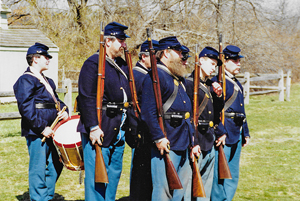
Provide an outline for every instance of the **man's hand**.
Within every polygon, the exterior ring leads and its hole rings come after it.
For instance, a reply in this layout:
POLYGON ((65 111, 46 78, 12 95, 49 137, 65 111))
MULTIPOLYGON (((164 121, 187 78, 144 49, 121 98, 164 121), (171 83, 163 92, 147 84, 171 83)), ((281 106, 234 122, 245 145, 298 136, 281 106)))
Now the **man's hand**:
POLYGON ((245 142, 242 146, 242 147, 246 147, 250 142, 250 137, 245 137, 244 140, 245 138, 245 142))
POLYGON ((54 133, 52 129, 48 126, 47 126, 42 133, 43 136, 47 138, 49 138, 55 135, 54 134, 54 133))
POLYGON ((67 120, 69 116, 67 112, 65 111, 61 112, 63 111, 61 111, 57 113, 58 116, 60 121, 61 119, 66 120, 67 120))
POLYGON ((199 157, 201 153, 201 149, 199 145, 197 145, 193 147, 190 153, 190 157, 192 160, 193 163, 194 161, 194 155, 196 158, 200 158, 199 157))
POLYGON ((92 145, 95 145, 96 141, 100 146, 102 145, 101 136, 103 139, 104 135, 104 134, 102 130, 97 126, 96 128, 90 131, 90 139, 92 143, 92 145))
POLYGON ((215 141, 216 143, 216 145, 217 147, 221 145, 219 144, 225 145, 226 134, 225 134, 220 137, 215 141))
POLYGON ((169 143, 170 143, 168 139, 164 138, 160 141, 161 142, 156 143, 156 145, 158 149, 159 150, 161 155, 165 154, 164 153, 164 150, 167 154, 168 153, 170 152, 168 147, 169 143))
POLYGON ((222 94, 222 88, 220 84, 216 82, 214 82, 212 83, 213 89, 213 90, 216 94, 219 98, 222 94))

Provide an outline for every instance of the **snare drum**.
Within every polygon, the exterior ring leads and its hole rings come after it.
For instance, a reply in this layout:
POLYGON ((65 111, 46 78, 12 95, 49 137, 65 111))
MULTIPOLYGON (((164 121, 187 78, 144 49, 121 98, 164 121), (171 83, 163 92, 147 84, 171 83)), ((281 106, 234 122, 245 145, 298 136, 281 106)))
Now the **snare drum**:
POLYGON ((80 132, 77 132, 77 128, 79 121, 80 116, 78 115, 74 115, 65 120, 60 121, 54 128, 53 130, 55 134, 53 138, 54 144, 57 150, 61 160, 65 167, 70 170, 77 171, 84 170, 83 153, 80 132))

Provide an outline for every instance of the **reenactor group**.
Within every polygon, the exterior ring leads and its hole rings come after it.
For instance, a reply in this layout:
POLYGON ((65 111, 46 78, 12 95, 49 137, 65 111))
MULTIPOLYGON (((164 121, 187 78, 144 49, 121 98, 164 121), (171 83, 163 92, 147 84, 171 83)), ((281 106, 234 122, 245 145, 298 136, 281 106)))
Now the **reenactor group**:
MULTIPOLYGON (((132 149, 132 158, 130 180, 130 200, 138 201, 151 200, 165 201, 170 200, 178 201, 203 200, 221 201, 233 199, 239 181, 239 162, 242 147, 247 145, 250 139, 244 107, 243 88, 235 76, 240 70, 240 47, 229 45, 223 49, 224 60, 220 58, 220 52, 208 45, 200 52, 198 63, 199 71, 188 74, 187 68, 189 49, 180 43, 175 36, 163 38, 158 41, 149 38, 141 45, 138 63, 130 70, 128 64, 122 57, 128 36, 125 32, 129 27, 116 22, 111 22, 104 27, 105 65, 104 91, 102 100, 101 125, 99 126, 97 110, 99 51, 91 56, 84 63, 79 74, 77 99, 80 118, 77 130, 81 135, 85 175, 85 201, 115 201, 118 184, 122 170, 123 156, 126 142, 132 149), (95 181, 96 145, 100 145, 109 183, 99 183, 95 181), (218 169, 218 146, 224 146, 224 152, 233 179, 220 179, 218 169), (205 192, 205 197, 193 197, 193 165, 196 161, 201 176, 205 192), (167 165, 168 158, 170 159, 180 183, 180 188, 172 188, 167 165), (226 87, 221 86, 217 77, 210 78, 216 67, 223 65, 225 69, 226 87), (136 97, 138 101, 138 118, 135 114, 129 71, 133 70, 136 97), (192 110, 195 96, 199 102, 196 111, 192 110), (196 77, 199 81, 196 92, 194 86, 196 77), (193 125, 193 116, 198 118, 193 125), (156 74, 158 80, 154 80, 156 74)), ((53 199, 56 182, 62 170, 63 166, 51 139, 55 134, 50 126, 55 119, 65 120, 69 119, 68 112, 59 110, 65 105, 56 94, 53 80, 43 75, 42 71, 47 70, 52 56, 48 54, 48 46, 37 43, 28 49, 26 58, 29 66, 24 74, 15 83, 14 90, 21 116, 22 136, 26 137, 29 154, 29 189, 30 199, 44 201, 53 199), (46 136, 46 142, 41 140, 46 136)))

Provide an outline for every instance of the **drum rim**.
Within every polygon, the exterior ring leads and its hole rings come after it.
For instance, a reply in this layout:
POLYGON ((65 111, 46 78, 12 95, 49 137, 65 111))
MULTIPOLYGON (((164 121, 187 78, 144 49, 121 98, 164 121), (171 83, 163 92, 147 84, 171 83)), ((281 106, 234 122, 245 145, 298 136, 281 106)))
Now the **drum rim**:
MULTIPOLYGON (((67 118, 69 119, 63 120, 62 120, 56 124, 57 125, 53 128, 54 134, 58 128, 58 127, 62 125, 70 120, 76 119, 80 119, 80 115, 73 115, 69 117, 67 118)), ((63 144, 59 142, 57 142, 54 138, 53 136, 53 140, 57 146, 67 148, 74 148, 74 145, 78 146, 78 147, 82 145, 81 142, 82 141, 76 142, 78 143, 67 144, 63 144)))

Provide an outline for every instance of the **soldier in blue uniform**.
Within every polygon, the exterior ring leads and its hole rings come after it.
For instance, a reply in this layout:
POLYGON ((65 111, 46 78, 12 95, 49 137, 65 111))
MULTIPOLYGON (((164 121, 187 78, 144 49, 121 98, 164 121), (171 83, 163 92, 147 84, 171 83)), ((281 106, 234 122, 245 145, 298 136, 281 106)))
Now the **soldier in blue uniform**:
MULTIPOLYGON (((138 129, 138 136, 136 136, 136 142, 135 146, 132 150, 132 165, 130 183, 130 201, 136 201, 142 200, 144 201, 151 200, 152 189, 151 170, 151 150, 152 142, 149 136, 149 132, 145 123, 146 122, 139 122, 138 129)), ((135 84, 137 92, 138 100, 139 104, 141 104, 141 99, 143 83, 144 79, 148 72, 151 68, 151 64, 148 40, 142 43, 139 54, 139 60, 133 68, 133 72, 135 80, 135 84)), ((158 47, 158 41, 152 39, 152 44, 155 51, 158 47)))
MULTIPOLYGON (((246 146, 249 142, 250 138, 246 117, 244 105, 243 88, 241 84, 234 76, 239 73, 240 69, 240 58, 243 58, 243 56, 239 54, 241 50, 237 46, 229 45, 223 51, 225 57, 225 61, 224 63, 225 67, 226 79, 226 96, 224 109, 225 113, 225 123, 224 125, 227 132, 226 142, 224 147, 224 151, 229 167, 233 179, 218 179, 218 155, 216 152, 216 161, 214 177, 212 194, 211 199, 212 201, 227 200, 232 200, 236 191, 238 185, 239 173, 239 164, 241 149, 242 146, 246 146)), ((212 80, 216 81, 218 77, 214 77, 212 80)))
POLYGON ((25 72, 16 82, 13 87, 16 99, 18 104, 18 108, 22 118, 21 121, 22 136, 26 138, 29 155, 29 192, 31 200, 36 200, 43 201, 52 199, 54 195, 56 182, 59 177, 63 167, 63 164, 59 162, 58 154, 50 137, 54 136, 54 132, 50 127, 58 115, 60 119, 67 119, 69 114, 65 111, 63 112, 58 112, 58 107, 62 107, 66 105, 59 99, 55 91, 56 87, 52 79, 44 76, 42 72, 47 69, 48 71, 50 59, 53 57, 47 53, 49 48, 45 45, 40 43, 36 43, 28 49, 26 57, 29 66, 25 72), (42 137, 46 137, 46 142, 42 142, 42 137))
POLYGON ((149 74, 145 77, 143 86, 141 112, 142 120, 147 123, 150 133, 151 139, 154 143, 151 150, 151 170, 153 186, 152 200, 181 200, 183 197, 190 179, 191 171, 188 158, 188 148, 192 143, 193 127, 190 121, 191 105, 190 100, 184 88, 185 80, 182 76, 186 74, 186 70, 182 64, 182 56, 181 51, 184 49, 175 36, 164 38, 159 41, 159 50, 156 54, 158 60, 157 63, 164 114, 164 124, 167 136, 165 137, 158 123, 156 103, 153 89, 152 80, 149 74), (163 158, 164 152, 170 153, 169 154, 183 186, 183 189, 170 191, 168 186, 165 169, 165 164, 163 158), (170 150, 168 149, 168 145, 170 145, 170 150))
MULTIPOLYGON (((187 200, 210 200, 213 179, 215 159, 215 151, 213 147, 215 139, 221 137, 225 132, 223 124, 220 122, 219 115, 224 105, 223 102, 222 89, 220 85, 216 82, 212 82, 209 77, 215 70, 216 66, 222 65, 222 62, 219 58, 219 52, 211 47, 206 47, 199 53, 200 76, 199 91, 198 89, 199 110, 198 127, 194 129, 198 129, 197 135, 194 136, 194 146, 193 150, 195 155, 200 156, 198 160, 198 164, 204 187, 206 195, 206 198, 200 198, 184 199, 187 200)), ((187 79, 187 92, 192 102, 194 93, 194 80, 195 74, 194 70, 187 79)))
POLYGON ((83 149, 85 173, 85 200, 89 201, 102 200, 115 200, 116 192, 122 169, 123 154, 125 146, 125 127, 128 128, 131 107, 127 107, 131 99, 128 77, 128 68, 126 63, 121 57, 124 51, 125 41, 128 36, 124 32, 129 27, 116 22, 111 22, 104 28, 104 35, 106 51, 105 73, 104 94, 103 99, 102 130, 99 128, 97 114, 96 105, 97 83, 99 54, 96 53, 88 58, 84 63, 80 72, 78 86, 79 84, 78 108, 81 115, 78 129, 81 133, 83 149), (102 151, 108 175, 109 184, 95 183, 95 150, 94 146, 95 142, 102 146, 102 151), (100 137, 103 137, 103 142, 101 142, 100 137))

